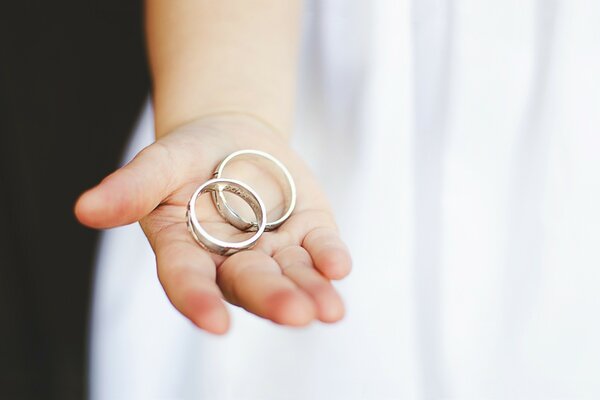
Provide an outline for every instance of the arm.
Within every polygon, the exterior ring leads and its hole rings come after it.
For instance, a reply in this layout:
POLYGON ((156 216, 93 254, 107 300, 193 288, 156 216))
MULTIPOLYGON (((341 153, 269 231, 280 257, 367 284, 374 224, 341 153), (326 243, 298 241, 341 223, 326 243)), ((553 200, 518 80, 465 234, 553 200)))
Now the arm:
MULTIPOLYGON (((234 1, 230 0, 147 0, 147 24, 156 124, 156 142, 143 150, 127 165, 108 176, 100 184, 84 193, 76 204, 75 213, 83 224, 97 228, 114 227, 139 221, 155 254, 159 279, 172 304, 198 327, 214 333, 224 333, 229 327, 229 317, 222 299, 277 323, 295 326, 305 325, 316 319, 326 322, 338 321, 344 313, 343 304, 329 280, 343 278, 350 270, 350 255, 338 235, 331 210, 315 179, 302 161, 289 147, 284 133, 290 130, 297 47, 298 6, 296 2, 273 0, 234 1), (284 162, 295 179, 298 192, 296 210, 279 229, 264 234, 253 249, 225 257, 206 252, 195 243, 186 227, 186 205, 195 188, 209 178, 218 162, 234 151, 248 148, 266 151, 284 162)), ((211 221, 211 233, 224 238, 237 233, 214 213, 202 216, 202 221, 211 221)), ((229 170, 230 175, 254 185, 252 179, 264 179, 262 171, 245 164, 229 170)), ((258 191, 268 207, 282 204, 280 189, 272 188, 258 191)))
POLYGON ((260 0, 248 1, 226 0, 213 1, 207 0, 147 0, 146 18, 148 50, 153 81, 153 95, 157 137, 161 136, 182 124, 211 113, 226 111, 238 111, 252 114, 270 123, 281 132, 289 132, 291 124, 297 61, 300 1, 260 0))

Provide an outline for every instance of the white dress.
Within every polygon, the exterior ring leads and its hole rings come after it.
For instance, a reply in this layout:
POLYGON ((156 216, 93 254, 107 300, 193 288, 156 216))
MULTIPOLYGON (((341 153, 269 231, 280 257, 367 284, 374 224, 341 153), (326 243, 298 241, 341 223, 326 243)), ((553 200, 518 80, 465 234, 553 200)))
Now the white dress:
MULTIPOLYGON (((373 1, 325 0, 307 6, 295 146, 314 168, 335 206, 340 226, 354 256, 354 272, 337 285, 347 304, 346 320, 334 325, 313 324, 307 329, 283 328, 233 307, 232 331, 222 338, 198 331, 171 307, 157 280, 152 252, 137 225, 107 231, 102 238, 97 265, 91 335, 91 399, 329 400, 440 399, 600 399, 600 81, 600 2, 591 0, 465 0, 373 1)), ((152 140, 151 109, 147 107, 132 139, 126 160, 152 140)))

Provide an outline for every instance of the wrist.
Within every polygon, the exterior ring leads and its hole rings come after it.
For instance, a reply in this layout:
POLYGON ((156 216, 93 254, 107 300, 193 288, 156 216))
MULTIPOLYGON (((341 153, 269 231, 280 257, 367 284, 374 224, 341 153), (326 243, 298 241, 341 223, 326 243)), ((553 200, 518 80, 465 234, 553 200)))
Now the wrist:
POLYGON ((272 139, 288 141, 290 136, 289 132, 292 128, 285 126, 278 126, 272 122, 258 114, 250 111, 233 109, 215 109, 203 113, 173 129, 167 130, 161 129, 157 122, 155 131, 156 139, 163 137, 173 131, 195 129, 202 127, 204 129, 208 127, 220 130, 228 129, 237 130, 241 130, 250 134, 271 137, 272 139))

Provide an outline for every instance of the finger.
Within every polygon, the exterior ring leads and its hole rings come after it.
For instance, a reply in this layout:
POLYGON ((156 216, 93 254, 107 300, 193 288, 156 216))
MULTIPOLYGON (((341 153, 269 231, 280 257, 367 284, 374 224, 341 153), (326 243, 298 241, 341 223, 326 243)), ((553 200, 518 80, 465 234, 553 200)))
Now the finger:
POLYGON ((160 143, 154 143, 143 150, 129 163, 108 176, 100 184, 82 194, 75 205, 75 213, 79 221, 88 226, 96 228, 108 228, 131 223, 137 221, 157 207, 166 196, 171 192, 174 185, 172 172, 173 168, 168 148, 160 143))
POLYGON ((309 253, 313 261, 316 268, 326 277, 330 279, 341 279, 350 273, 352 263, 350 253, 336 231, 331 228, 318 228, 309 232, 303 240, 302 245, 309 253))
POLYGON ((281 324, 295 326, 301 326, 310 323, 316 316, 315 305, 309 296, 301 290, 291 281, 283 275, 279 266, 272 258, 262 252, 249 250, 235 254, 226 259, 219 268, 217 274, 217 281, 226 298, 232 303, 238 305, 255 314, 281 324))
POLYGON ((156 255, 158 274, 161 283, 171 303, 185 316, 200 328, 212 333, 223 334, 229 329, 229 316, 223 300, 223 296, 215 281, 216 275, 216 266, 210 255, 196 244, 188 233, 185 223, 175 224, 161 230, 154 235, 147 230, 155 230, 152 226, 144 221, 143 225, 156 255))
POLYGON ((323 276, 313 267, 313 263, 311 257, 305 249, 299 246, 290 246, 281 250, 273 256, 280 266, 285 276, 289 277, 296 285, 310 295, 317 306, 317 315, 318 319, 324 322, 334 322, 340 320, 344 314, 344 307, 341 299, 328 279, 323 276))

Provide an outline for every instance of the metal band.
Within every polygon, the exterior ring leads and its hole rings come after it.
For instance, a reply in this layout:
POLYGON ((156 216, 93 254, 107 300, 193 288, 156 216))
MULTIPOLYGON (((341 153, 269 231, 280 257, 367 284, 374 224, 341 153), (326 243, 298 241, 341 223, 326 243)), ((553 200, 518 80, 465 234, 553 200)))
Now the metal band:
POLYGON ((221 178, 208 180, 198 187, 192 196, 188 204, 187 215, 187 222, 189 230, 196 241, 203 247, 211 252, 223 255, 230 255, 242 250, 247 249, 252 247, 264 232, 266 227, 266 209, 262 200, 251 187, 239 181, 228 179, 221 178), (248 239, 240 242, 229 242, 218 239, 209 234, 201 225, 198 220, 196 210, 196 202, 198 197, 207 192, 218 192, 222 194, 224 191, 232 193, 242 198, 252 208, 257 220, 257 229, 254 235, 248 239))
MULTIPOLYGON (((284 175, 287 185, 286 198, 287 208, 283 215, 275 221, 267 222, 265 230, 270 231, 276 229, 288 219, 294 210, 296 203, 296 187, 293 179, 290 173, 287 169, 278 159, 267 153, 257 150, 251 150, 247 149, 234 152, 225 158, 217 167, 214 174, 214 178, 221 178, 224 170, 228 163, 235 158, 242 156, 257 156, 266 159, 274 164, 284 175)), ((259 229, 260 221, 251 221, 246 219, 234 211, 228 203, 222 190, 213 191, 213 199, 217 209, 223 218, 232 225, 243 231, 253 231, 259 229)))

